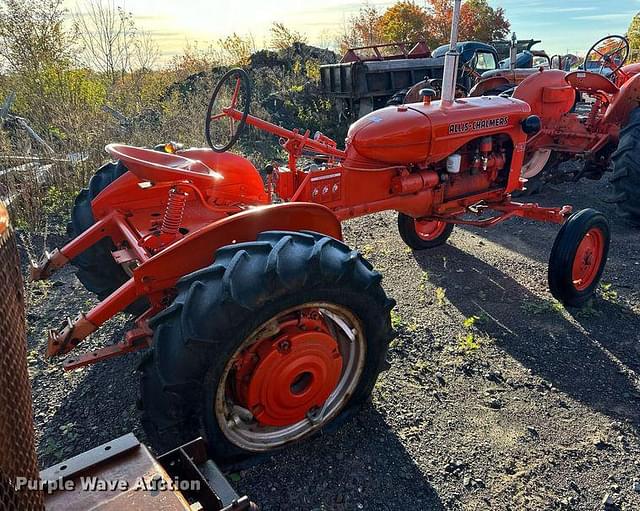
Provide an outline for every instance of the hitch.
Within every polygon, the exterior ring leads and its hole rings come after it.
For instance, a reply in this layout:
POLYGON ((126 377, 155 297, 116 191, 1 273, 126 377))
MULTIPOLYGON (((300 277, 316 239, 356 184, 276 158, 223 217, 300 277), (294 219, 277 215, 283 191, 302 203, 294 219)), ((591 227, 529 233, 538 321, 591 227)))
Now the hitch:
POLYGON ((80 313, 74 320, 67 318, 64 326, 59 331, 49 330, 47 334, 48 344, 47 355, 50 357, 70 352, 79 342, 95 331, 98 327, 89 321, 84 313, 80 313))
POLYGON ((152 343, 153 330, 148 325, 147 321, 139 321, 137 327, 127 332, 124 339, 121 342, 108 346, 83 354, 77 357, 69 357, 63 361, 63 370, 67 371, 75 369, 124 354, 141 350, 150 347, 152 343))
POLYGON ((30 270, 30 277, 29 279, 31 282, 40 280, 44 280, 48 278, 60 268, 68 263, 69 259, 58 249, 55 249, 51 252, 45 251, 42 259, 38 262, 31 261, 30 270))

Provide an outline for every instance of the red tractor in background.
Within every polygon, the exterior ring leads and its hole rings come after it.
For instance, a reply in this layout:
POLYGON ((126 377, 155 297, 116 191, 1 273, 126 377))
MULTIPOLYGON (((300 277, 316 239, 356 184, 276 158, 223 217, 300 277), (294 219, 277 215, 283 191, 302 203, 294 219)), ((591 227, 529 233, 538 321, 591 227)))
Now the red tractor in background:
POLYGON ((629 43, 623 36, 607 36, 594 44, 587 52, 583 70, 568 72, 557 70, 539 70, 531 73, 518 83, 507 77, 492 77, 478 83, 469 95, 475 97, 487 94, 501 86, 513 88, 512 97, 525 101, 542 121, 542 130, 528 138, 522 176, 528 180, 527 188, 529 192, 539 191, 547 181, 557 182, 582 178, 599 179, 613 166, 612 182, 614 193, 610 200, 617 203, 621 215, 633 224, 640 225, 640 167, 637 156, 640 150, 640 63, 625 65, 629 54, 629 43), (566 160, 578 160, 584 163, 580 169, 569 173, 557 166, 566 160))
POLYGON ((381 286, 382 278, 364 258, 342 241, 341 220, 387 210, 397 210, 400 236, 413 250, 429 249, 445 242, 455 224, 489 227, 516 216, 563 225, 550 252, 549 283, 553 295, 567 305, 578 306, 590 299, 598 286, 609 248, 609 227, 605 216, 589 208, 571 215, 571 206, 549 207, 511 201, 511 193, 524 187, 520 174, 528 137, 538 132, 541 123, 524 101, 500 97, 454 99, 457 60, 456 43, 460 0, 455 3, 451 48, 446 58, 442 101, 432 101, 433 91, 424 89, 420 103, 387 107, 367 115, 351 126, 344 150, 325 135, 285 129, 250 115, 251 88, 247 74, 238 68, 227 73, 215 87, 206 116, 206 137, 211 148, 178 150, 170 143, 163 152, 118 144, 106 146, 115 161, 101 168, 76 200, 72 218, 73 239, 64 247, 47 254, 32 270, 33 279, 45 278, 70 261, 78 267, 78 278, 102 299, 97 306, 49 334, 49 356, 69 354, 64 367, 71 369, 131 351, 152 347, 142 367, 143 420, 152 439, 165 448, 202 434, 213 455, 222 462, 277 449, 344 421, 368 396, 383 367, 388 344, 394 335, 389 316, 394 305, 381 286), (288 155, 288 164, 268 167, 266 187, 257 169, 246 158, 229 152, 247 125, 274 134, 288 155), (74 353, 83 340, 124 309, 138 314, 136 325, 120 343, 79 355, 74 353))

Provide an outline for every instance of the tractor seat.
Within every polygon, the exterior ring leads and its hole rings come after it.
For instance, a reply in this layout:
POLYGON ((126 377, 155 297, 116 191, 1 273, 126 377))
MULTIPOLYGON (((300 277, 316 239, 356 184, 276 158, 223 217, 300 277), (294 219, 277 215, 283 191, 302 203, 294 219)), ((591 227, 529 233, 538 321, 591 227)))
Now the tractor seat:
POLYGON ((603 75, 587 71, 576 71, 567 74, 565 78, 566 82, 577 90, 584 93, 593 94, 599 92, 603 92, 607 94, 616 94, 619 90, 617 86, 603 75))
POLYGON ((129 171, 136 175, 140 180, 154 182, 169 182, 190 181, 202 189, 209 188, 218 181, 223 179, 222 175, 214 171, 201 161, 170 153, 165 153, 149 149, 119 144, 108 144, 105 149, 112 157, 121 161, 129 171))

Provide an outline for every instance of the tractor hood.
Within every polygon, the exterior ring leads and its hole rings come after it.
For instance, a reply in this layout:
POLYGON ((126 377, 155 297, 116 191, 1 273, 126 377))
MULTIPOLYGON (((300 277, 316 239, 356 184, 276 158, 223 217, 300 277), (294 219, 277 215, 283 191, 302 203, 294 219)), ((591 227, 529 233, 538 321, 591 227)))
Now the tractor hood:
POLYGON ((522 138, 520 122, 530 114, 530 107, 525 103, 516 99, 499 97, 475 97, 456 100, 451 106, 441 108, 440 101, 435 101, 430 104, 416 103, 405 105, 387 107, 370 113, 357 121, 350 127, 347 138, 347 159, 360 164, 375 166, 376 162, 394 165, 403 165, 433 163, 447 157, 469 141, 480 136, 515 131, 510 135, 522 138))

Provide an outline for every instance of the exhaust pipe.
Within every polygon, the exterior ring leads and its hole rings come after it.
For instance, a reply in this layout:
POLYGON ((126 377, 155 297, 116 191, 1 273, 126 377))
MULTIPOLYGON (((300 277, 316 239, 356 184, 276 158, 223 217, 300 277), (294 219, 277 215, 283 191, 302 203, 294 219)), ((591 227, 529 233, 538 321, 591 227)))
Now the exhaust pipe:
POLYGON ((460 16, 461 0, 455 0, 453 12, 450 43, 450 47, 445 55, 445 59, 443 76, 441 102, 441 107, 449 106, 454 103, 457 77, 458 64, 460 55, 457 49, 459 20, 460 16))
POLYGON ((516 69, 517 59, 518 48, 517 47, 517 37, 515 32, 513 32, 511 41, 510 50, 510 69, 512 70, 516 69))

